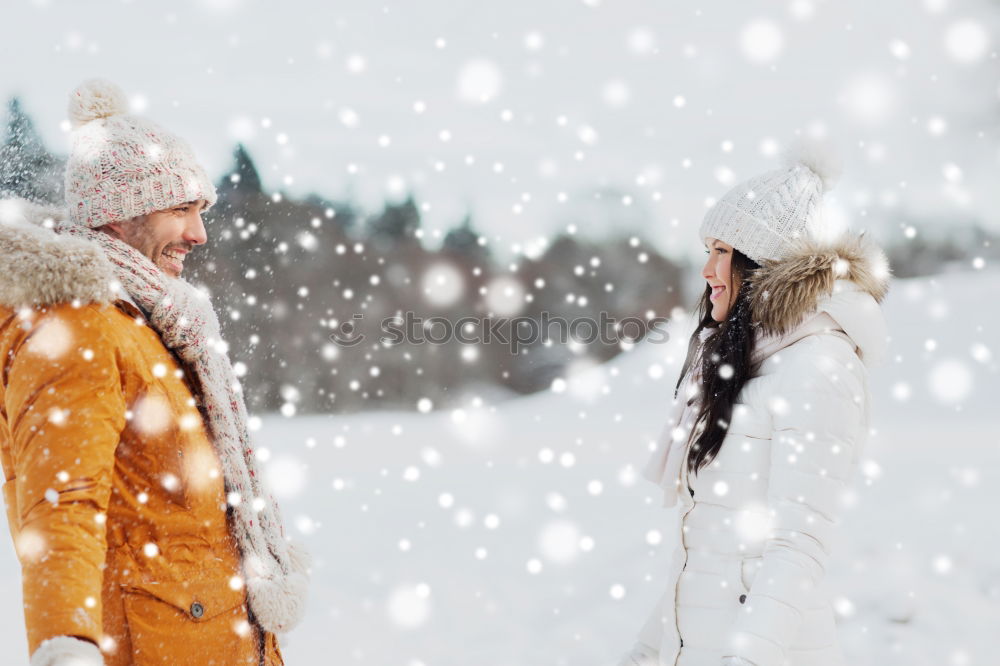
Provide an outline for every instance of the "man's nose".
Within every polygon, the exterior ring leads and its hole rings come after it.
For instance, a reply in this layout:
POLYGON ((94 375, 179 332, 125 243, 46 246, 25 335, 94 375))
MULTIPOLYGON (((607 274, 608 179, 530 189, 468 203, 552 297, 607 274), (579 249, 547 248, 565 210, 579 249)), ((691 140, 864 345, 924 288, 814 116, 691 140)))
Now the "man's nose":
POLYGON ((207 233, 200 212, 197 212, 185 229, 184 240, 195 245, 200 245, 207 242, 207 233))

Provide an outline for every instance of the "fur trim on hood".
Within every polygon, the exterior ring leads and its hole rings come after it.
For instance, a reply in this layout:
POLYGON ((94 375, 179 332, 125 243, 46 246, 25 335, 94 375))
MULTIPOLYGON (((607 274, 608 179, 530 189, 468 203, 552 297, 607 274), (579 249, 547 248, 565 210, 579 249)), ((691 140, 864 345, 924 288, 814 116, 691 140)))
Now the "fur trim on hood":
POLYGON ((100 249, 93 244, 80 239, 57 235, 51 228, 55 221, 67 219, 67 211, 61 208, 41 205, 21 199, 0 199, 0 305, 13 308, 45 306, 71 302, 104 304, 113 302, 120 296, 112 267, 100 249))
POLYGON ((879 306, 887 295, 891 276, 889 264, 884 252, 863 232, 859 234, 846 233, 829 242, 804 239, 796 241, 791 254, 780 260, 764 260, 754 275, 750 298, 754 321, 763 336, 791 338, 818 313, 828 313, 861 349, 866 362, 876 362, 883 355, 886 345, 886 325, 879 306))

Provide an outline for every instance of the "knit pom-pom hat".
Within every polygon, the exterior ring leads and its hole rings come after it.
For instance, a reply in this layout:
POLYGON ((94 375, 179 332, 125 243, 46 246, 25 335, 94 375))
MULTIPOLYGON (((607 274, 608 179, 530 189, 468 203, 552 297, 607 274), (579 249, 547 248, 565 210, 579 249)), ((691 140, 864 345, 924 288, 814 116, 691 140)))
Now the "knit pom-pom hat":
POLYGON ((699 230, 701 240, 710 237, 722 240, 759 264, 763 259, 779 260, 784 258, 792 247, 792 242, 802 236, 815 236, 823 224, 821 206, 823 194, 833 187, 840 175, 840 162, 829 146, 816 140, 801 140, 791 146, 785 157, 786 167, 757 176, 734 187, 706 213, 699 230))
POLYGON ((69 99, 68 114, 72 124, 71 149, 65 172, 66 197, 70 219, 77 224, 92 228, 171 208, 182 203, 203 200, 210 206, 216 202, 216 189, 186 143, 149 120, 129 114, 127 98, 119 87, 107 80, 95 79, 84 82, 72 92, 69 99))

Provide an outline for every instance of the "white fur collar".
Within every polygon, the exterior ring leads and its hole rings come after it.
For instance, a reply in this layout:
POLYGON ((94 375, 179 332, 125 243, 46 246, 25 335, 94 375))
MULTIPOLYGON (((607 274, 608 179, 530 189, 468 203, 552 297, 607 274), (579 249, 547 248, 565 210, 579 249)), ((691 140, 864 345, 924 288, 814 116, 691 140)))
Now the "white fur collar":
POLYGON ((0 199, 0 305, 14 308, 51 305, 59 303, 111 303, 121 296, 113 289, 116 282, 112 268, 100 249, 84 240, 57 235, 51 228, 54 221, 65 219, 67 214, 65 209, 44 206, 21 199, 0 199))

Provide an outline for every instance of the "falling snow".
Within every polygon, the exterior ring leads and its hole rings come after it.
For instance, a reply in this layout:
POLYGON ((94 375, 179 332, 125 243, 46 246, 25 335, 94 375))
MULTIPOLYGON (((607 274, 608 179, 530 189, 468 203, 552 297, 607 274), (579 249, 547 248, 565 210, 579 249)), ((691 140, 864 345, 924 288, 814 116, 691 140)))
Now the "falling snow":
MULTIPOLYGON (((472 303, 493 317, 517 317, 544 301, 572 311, 629 301, 632 270, 659 270, 661 258, 688 260, 698 219, 724 189, 778 157, 794 133, 837 138, 851 167, 826 213, 832 227, 869 225, 898 248, 947 247, 950 219, 996 220, 996 10, 943 0, 886 4, 891 21, 878 20, 869 3, 786 2, 717 10, 692 6, 658 17, 635 4, 582 0, 526 21, 519 11, 456 25, 448 8, 392 6, 361 10, 333 8, 288 31, 295 39, 258 41, 242 0, 202 0, 191 10, 190 93, 166 80, 166 93, 146 81, 129 105, 177 127, 211 161, 239 142, 256 155, 270 211, 318 192, 309 215, 271 220, 214 220, 216 239, 263 248, 261 261, 238 267, 238 295, 215 283, 228 325, 256 322, 244 347, 218 340, 216 350, 234 355, 234 374, 249 386, 270 382, 278 403, 248 419, 257 457, 291 534, 306 541, 315 559, 309 616, 282 647, 290 663, 523 665, 527 648, 537 664, 611 663, 628 647, 661 592, 675 542, 675 515, 639 472, 661 428, 685 348, 687 313, 678 307, 669 344, 623 343, 611 359, 592 357, 581 339, 531 348, 525 367, 537 373, 534 394, 518 397, 497 382, 429 383, 425 356, 388 364, 376 341, 351 351, 328 340, 355 312, 395 314, 378 295, 405 287, 420 306, 442 311, 472 303), (319 396, 324 407, 350 393, 361 407, 381 407, 378 385, 400 389, 393 411, 317 412, 317 386, 254 371, 254 361, 275 356, 265 325, 277 322, 282 336, 309 338, 310 357, 272 359, 338 377, 340 396, 319 396), (354 229, 328 244, 344 215, 324 198, 348 192, 357 197, 358 225, 382 209, 419 215, 411 265, 395 265, 354 229), (542 277, 530 272, 565 238, 579 254, 542 277), (465 214, 475 223, 462 253, 436 253, 465 214), (310 261, 322 263, 329 276, 320 286, 296 273, 277 298, 274 285, 310 261), (302 312, 329 293, 353 307, 304 317, 302 312), (228 80, 266 82, 249 91, 228 80)), ((1000 448, 996 447, 1000 276, 995 244, 959 239, 957 257, 895 280, 885 306, 891 337, 887 363, 870 371, 874 416, 857 488, 842 497, 846 515, 829 578, 842 646, 852 665, 993 663, 1000 594, 996 516, 1000 448)), ((50 143, 69 129, 36 81, 60 79, 68 61, 104 70, 120 52, 120 33, 66 22, 36 1, 30 7, 51 35, 23 68, 31 77, 10 79, 27 93, 50 143)), ((3 588, 11 591, 0 612, 8 645, 23 644, 16 553, 28 563, 46 554, 45 538, 27 526, 0 556, 3 588)), ((71 328, 52 316, 32 334, 24 349, 37 363, 92 362, 103 350, 77 348, 71 328)), ((130 427, 150 438, 201 426, 194 403, 175 422, 165 397, 150 391, 128 407, 130 427)), ((175 496, 219 479, 213 459, 193 455, 155 481, 175 496)), ((440 349, 455 378, 474 368, 508 366, 485 346, 440 349)), ((730 527, 746 542, 765 540, 773 524, 767 506, 744 506, 730 527)), ((77 405, 58 405, 39 415, 38 427, 66 432, 88 414, 77 405)), ((55 468, 40 498, 49 509, 65 502, 69 471, 55 468)), ((152 43, 180 18, 156 15, 141 31, 152 43)), ((768 405, 776 415, 792 410, 796 397, 774 395, 768 405)), ((137 555, 156 561, 161 548, 153 540, 137 544, 137 555)), ((225 500, 261 508, 267 500, 232 493, 225 500)), ((737 492, 733 479, 710 487, 717 499, 737 492)), ((160 363, 148 369, 158 381, 180 378, 160 363)), ((233 188, 247 187, 247 174, 235 172, 226 179, 233 188)))

